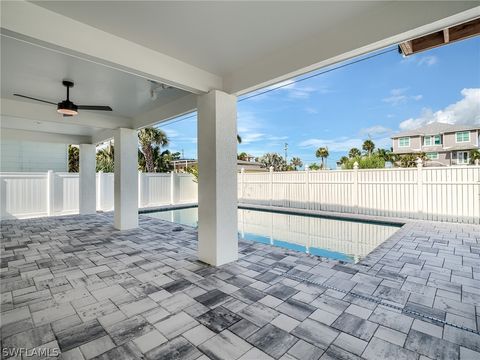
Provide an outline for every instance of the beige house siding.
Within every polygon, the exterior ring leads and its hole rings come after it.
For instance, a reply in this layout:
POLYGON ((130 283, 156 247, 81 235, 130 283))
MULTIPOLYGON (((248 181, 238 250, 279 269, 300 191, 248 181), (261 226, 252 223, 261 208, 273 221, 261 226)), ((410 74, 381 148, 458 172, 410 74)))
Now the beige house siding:
POLYGON ((392 138, 393 152, 399 154, 415 153, 419 152, 430 153, 438 153, 438 159, 431 160, 427 162, 427 166, 455 165, 459 164, 457 159, 459 150, 468 152, 472 149, 479 148, 480 140, 479 138, 480 134, 480 129, 476 129, 472 130, 464 130, 469 132, 470 136, 469 141, 456 143, 456 135, 457 131, 448 132, 441 134, 442 138, 442 145, 423 146, 423 136, 419 135, 404 136, 410 138, 410 147, 399 147, 399 137, 392 138))
POLYGON ((397 138, 393 139, 393 152, 400 152, 419 151, 417 150, 421 148, 421 137, 419 136, 410 136, 410 147, 400 147, 399 144, 399 138, 397 138))
POLYGON ((468 132, 470 132, 470 140, 469 142, 465 142, 457 143, 456 140, 456 133, 447 133, 442 136, 444 137, 443 144, 444 148, 448 148, 456 146, 460 144, 463 145, 472 145, 472 147, 474 147, 478 146, 478 131, 474 130, 468 132))

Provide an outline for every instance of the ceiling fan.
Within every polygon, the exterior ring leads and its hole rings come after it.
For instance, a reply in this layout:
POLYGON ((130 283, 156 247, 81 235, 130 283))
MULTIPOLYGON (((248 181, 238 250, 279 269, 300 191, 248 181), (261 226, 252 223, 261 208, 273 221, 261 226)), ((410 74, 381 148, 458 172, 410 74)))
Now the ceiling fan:
POLYGON ((61 82, 67 89, 67 99, 57 103, 52 102, 27 96, 19 94, 12 94, 15 96, 21 97, 54 105, 57 105, 57 112, 61 114, 65 117, 77 115, 79 110, 87 110, 108 111, 112 111, 112 107, 108 106, 84 105, 77 105, 69 100, 69 89, 74 86, 74 83, 70 81, 65 80, 61 82))

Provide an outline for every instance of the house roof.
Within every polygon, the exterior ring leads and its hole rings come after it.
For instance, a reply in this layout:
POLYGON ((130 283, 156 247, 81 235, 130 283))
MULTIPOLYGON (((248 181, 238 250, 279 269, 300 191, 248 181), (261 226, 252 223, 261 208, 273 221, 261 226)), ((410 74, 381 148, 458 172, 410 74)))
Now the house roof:
POLYGON ((404 131, 393 135, 392 139, 401 137, 410 136, 417 136, 434 135, 447 133, 460 131, 480 129, 480 125, 474 126, 476 125, 456 125, 438 122, 434 122, 427 125, 423 127, 417 129, 404 131))

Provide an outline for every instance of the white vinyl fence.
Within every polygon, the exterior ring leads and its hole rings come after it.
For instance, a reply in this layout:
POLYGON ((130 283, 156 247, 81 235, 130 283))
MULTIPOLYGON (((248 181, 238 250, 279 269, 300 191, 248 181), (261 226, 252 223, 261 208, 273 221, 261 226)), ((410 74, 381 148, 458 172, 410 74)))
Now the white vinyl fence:
MULTIPOLYGON (((76 214, 79 210, 79 178, 78 173, 57 173, 50 171, 46 173, 0 173, 0 219, 17 218, 27 218, 45 216, 76 214)), ((139 173, 139 207, 148 207, 173 204, 193 203, 197 201, 197 185, 190 174, 181 174, 139 173)), ((97 210, 106 211, 114 210, 114 173, 108 173, 98 172, 96 182, 97 210)))
POLYGON ((480 224, 480 166, 424 167, 420 166, 416 168, 397 168, 385 169, 279 172, 253 173, 239 173, 238 189, 239 203, 268 205, 295 208, 343 212, 383 216, 480 224))
MULTIPOLYGON (((383 216, 480 224, 480 166, 454 166, 438 168, 428 167, 361 170, 308 171, 286 172, 243 173, 238 174, 238 197, 240 203, 269 205, 305 209, 333 211, 383 216)), ((0 218, 24 218, 78 213, 78 173, 0 173, 0 218)), ((190 174, 139 173, 139 207, 148 207, 172 204, 193 203, 197 201, 197 185, 190 174)), ((97 210, 108 211, 113 210, 114 198, 114 174, 99 172, 97 176, 97 210)))

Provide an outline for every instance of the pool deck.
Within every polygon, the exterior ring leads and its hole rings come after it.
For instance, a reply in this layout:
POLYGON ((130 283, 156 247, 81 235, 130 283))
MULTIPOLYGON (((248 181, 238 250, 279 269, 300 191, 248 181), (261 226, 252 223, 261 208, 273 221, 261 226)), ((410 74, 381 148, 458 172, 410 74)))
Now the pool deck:
POLYGON ((111 214, 2 221, 1 260, 1 330, 2 348, 60 347, 63 359, 240 359, 244 360, 279 359, 285 360, 324 359, 480 359, 480 226, 420 221, 408 222, 359 264, 347 264, 254 242, 239 241, 239 261, 216 268, 210 267, 196 260, 197 233, 194 229, 140 215, 140 229, 120 232, 113 228, 111 214))

